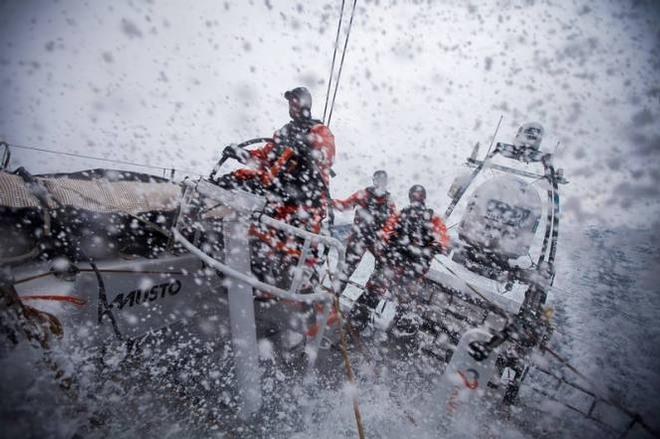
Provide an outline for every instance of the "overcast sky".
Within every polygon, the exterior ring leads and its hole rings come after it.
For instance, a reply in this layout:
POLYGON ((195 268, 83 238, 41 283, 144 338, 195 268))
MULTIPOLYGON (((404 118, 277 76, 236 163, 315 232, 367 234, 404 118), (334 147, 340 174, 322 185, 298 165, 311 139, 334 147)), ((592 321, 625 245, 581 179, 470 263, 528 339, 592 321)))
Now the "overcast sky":
MULTIPOLYGON (((510 141, 521 123, 532 120, 542 123, 547 131, 543 147, 550 152, 561 142, 556 160, 571 183, 563 188, 565 223, 653 226, 660 211, 660 9, 655 1, 591 0, 466 2, 462 0, 432 1, 359 1, 332 124, 338 147, 333 193, 342 197, 369 183, 371 172, 382 167, 391 173, 394 198, 403 205, 410 184, 426 184, 430 203, 441 212, 449 201, 445 193, 476 141, 487 144, 501 114, 505 118, 497 140, 510 141)), ((267 1, 36 1, 0 1, 0 137, 13 143, 194 170, 207 175, 224 144, 269 134, 289 120, 282 91, 300 85, 309 86, 315 98, 314 114, 321 118, 340 2, 267 1)), ((76 170, 106 165, 14 149, 13 164, 26 166, 34 173, 76 170)))

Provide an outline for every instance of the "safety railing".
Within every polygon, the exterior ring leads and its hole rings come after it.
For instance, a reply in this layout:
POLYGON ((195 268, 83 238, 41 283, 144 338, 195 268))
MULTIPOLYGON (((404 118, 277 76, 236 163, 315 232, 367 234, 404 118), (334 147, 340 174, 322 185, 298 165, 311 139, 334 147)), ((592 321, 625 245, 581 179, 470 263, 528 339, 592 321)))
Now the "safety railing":
MULTIPOLYGON (((176 229, 182 225, 180 221, 172 232, 174 239, 209 266, 228 276, 279 299, 300 302, 308 304, 319 303, 323 304, 323 312, 319 324, 320 328, 312 343, 312 351, 316 351, 320 346, 332 305, 333 298, 321 284, 321 279, 314 285, 312 293, 300 293, 306 279, 306 262, 314 248, 320 244, 336 251, 337 262, 333 266, 328 262, 328 272, 332 290, 335 295, 339 295, 340 281, 345 265, 345 246, 338 240, 332 237, 313 233, 264 215, 254 218, 253 212, 263 208, 262 198, 242 191, 223 189, 205 180, 194 182, 188 181, 186 184, 192 187, 205 201, 211 201, 211 205, 223 204, 236 212, 242 221, 255 221, 294 237, 302 239, 302 250, 293 273, 291 284, 287 290, 257 279, 254 275, 240 271, 210 256, 187 239, 176 229)), ((191 212, 190 206, 182 206, 181 212, 191 212)), ((192 198, 188 195, 182 203, 190 203, 192 198)), ((314 358, 309 359, 313 364, 314 358)))
POLYGON ((338 240, 329 236, 317 234, 295 227, 283 222, 270 217, 262 216, 258 221, 265 225, 297 237, 304 239, 301 255, 294 273, 293 281, 289 290, 293 295, 299 289, 302 283, 302 279, 305 261, 308 257, 313 245, 321 244, 337 251, 337 262, 334 269, 329 265, 329 275, 332 285, 332 289, 335 295, 339 295, 340 284, 339 279, 343 272, 345 264, 345 246, 338 240))
POLYGON ((209 266, 221 272, 227 276, 238 280, 247 284, 252 287, 264 292, 268 293, 280 299, 301 302, 310 304, 319 302, 328 303, 332 302, 332 296, 325 292, 319 291, 308 294, 299 294, 291 290, 285 290, 273 285, 261 281, 252 275, 243 273, 217 260, 210 256, 194 245, 178 231, 175 228, 172 232, 175 240, 209 266))
POLYGON ((0 170, 4 170, 8 168, 11 156, 11 154, 8 143, 4 142, 5 141, 0 140, 0 170))
POLYGON ((312 233, 263 215, 255 218, 254 212, 262 211, 265 204, 264 198, 244 191, 223 189, 205 180, 194 182, 186 181, 180 208, 180 216, 172 230, 172 238, 207 265, 233 280, 227 286, 230 325, 236 365, 236 377, 240 392, 239 416, 246 420, 260 408, 262 399, 260 381, 261 375, 256 335, 256 320, 253 301, 254 289, 267 293, 278 299, 309 304, 321 303, 323 307, 321 316, 316 316, 317 331, 311 343, 307 346, 308 364, 310 368, 314 366, 328 322, 334 299, 333 294, 329 294, 320 281, 313 285, 311 294, 302 292, 307 260, 314 245, 321 244, 337 250, 337 262, 333 270, 328 263, 333 293, 338 294, 340 276, 344 268, 345 258, 345 248, 339 241, 333 238, 312 233), (250 227, 255 221, 303 240, 301 253, 297 264, 293 271, 292 282, 287 290, 260 280, 251 273, 250 236, 250 227), (204 221, 200 213, 210 206, 212 210, 219 206, 227 207, 227 212, 214 220, 222 220, 224 260, 220 262, 197 246, 204 221), (187 223, 194 231, 194 243, 189 241, 179 230, 187 223), (193 221, 184 221, 184 216, 193 221))

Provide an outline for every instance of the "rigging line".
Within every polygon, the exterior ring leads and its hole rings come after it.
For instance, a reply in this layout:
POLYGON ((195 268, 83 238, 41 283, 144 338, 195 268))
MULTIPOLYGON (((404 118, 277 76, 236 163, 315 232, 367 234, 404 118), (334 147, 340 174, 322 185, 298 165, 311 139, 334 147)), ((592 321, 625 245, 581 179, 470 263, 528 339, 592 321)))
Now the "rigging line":
POLYGON ((554 198, 555 185, 553 183, 554 178, 550 164, 545 160, 542 161, 544 169, 544 177, 550 182, 547 192, 547 201, 546 228, 542 247, 537 264, 540 265, 544 260, 549 259, 549 253, 548 253, 550 241, 555 219, 554 217, 555 213, 554 198))
POLYGON ((488 161, 492 159, 499 151, 496 147, 495 151, 488 153, 484 159, 476 166, 470 175, 467 183, 459 189, 456 195, 452 199, 443 216, 444 220, 448 220, 454 210, 469 188, 482 170, 488 165, 488 161))
POLYGON ((660 432, 655 431, 642 417, 640 414, 629 409, 622 404, 610 398, 609 395, 603 395, 601 387, 573 366, 569 361, 547 346, 540 346, 542 350, 547 352, 558 361, 568 368, 572 372, 591 386, 594 393, 602 399, 620 410, 633 419, 648 432, 655 436, 660 438, 660 432))
POLYGON ((544 234, 544 238, 540 254, 537 263, 538 266, 546 259, 546 255, 551 234, 552 230, 552 223, 554 208, 552 205, 554 201, 553 194, 553 190, 552 185, 547 191, 547 201, 546 224, 546 228, 544 234))
MULTIPOLYGON (((660 434, 653 429, 642 417, 640 414, 629 409, 622 404, 610 398, 609 395, 603 395, 602 390, 597 384, 581 372, 566 359, 549 347, 541 344, 540 349, 548 353, 554 358, 568 368, 572 372, 591 386, 593 392, 602 399, 623 412, 630 417, 647 431, 660 439, 660 434)), ((471 290, 492 306, 504 313, 504 316, 507 317, 508 313, 498 305, 488 299, 477 291, 472 285, 467 282, 463 281, 471 290)), ((450 268, 441 262, 436 257, 436 261, 457 278, 459 276, 450 268)))
POLYGON ((200 176, 203 175, 194 171, 181 168, 175 168, 167 166, 160 166, 136 163, 134 162, 119 160, 87 155, 44 148, 24 145, 12 144, 7 144, 11 147, 19 149, 31 150, 36 151, 80 158, 100 161, 118 164, 128 165, 151 169, 164 170, 173 169, 176 171, 181 171, 200 176))
POLYGON ((146 226, 170 239, 172 238, 172 234, 162 227, 155 223, 145 218, 141 217, 137 214, 133 214, 117 206, 112 205, 108 204, 103 205, 100 201, 72 188, 68 189, 73 192, 82 198, 92 203, 96 203, 98 205, 102 207, 106 206, 116 209, 118 213, 124 214, 132 218, 145 224, 146 226))
POLYGON ((340 84, 340 80, 348 45, 351 30, 355 12, 357 1, 358 0, 354 0, 353 3, 346 37, 338 70, 337 77, 335 84, 335 87, 328 117, 327 126, 329 127, 335 103, 338 90, 340 84))
POLYGON ((486 155, 487 157, 491 150, 497 134, 498 132, 503 119, 503 115, 501 115, 499 120, 497 126, 490 143, 490 144, 486 155))
MULTIPOLYGON (((367 348, 359 334, 351 323, 349 318, 346 318, 346 323, 345 325, 351 338, 355 343, 358 349, 367 359, 373 366, 377 378, 381 377, 380 371, 375 362, 375 356, 369 348, 367 348)), ((403 416, 416 427, 418 425, 414 417, 403 408, 400 401, 393 397, 392 401, 398 408, 403 416)))
POLYGON ((337 51, 339 43, 340 32, 343 19, 344 12, 345 0, 342 0, 339 18, 337 31, 332 59, 330 72, 326 94, 325 104, 323 114, 323 119, 324 125, 326 120, 326 116, 329 100, 332 81, 333 78, 337 51))
MULTIPOLYGON (((560 203, 558 186, 554 167, 551 164, 550 169, 550 174, 553 191, 553 226, 552 235, 549 258, 548 261, 553 272, 554 273, 554 262, 557 249, 559 230, 560 203)), ((555 279, 553 274, 551 279, 555 279)))
MULTIPOLYGON (((153 275, 171 275, 186 276, 191 274, 181 271, 164 271, 142 270, 107 269, 99 268, 96 270, 91 269, 79 268, 76 273, 78 272, 83 273, 87 273, 92 272, 120 274, 153 275)), ((31 281, 50 276, 54 276, 57 274, 52 271, 48 271, 37 274, 16 280, 12 283, 15 285, 31 281)))
POLYGON ((498 311, 497 313, 508 320, 511 314, 501 306, 488 298, 479 292, 473 285, 468 282, 464 280, 452 269, 441 261, 436 256, 435 260, 438 264, 444 268, 452 275, 456 278, 461 281, 473 292, 478 296, 485 302, 491 305, 494 309, 498 311))
POLYGON ((110 319, 111 325, 116 337, 119 341, 123 341, 123 337, 119 328, 113 312, 108 303, 104 281, 94 261, 90 259, 89 263, 96 276, 98 287, 98 322, 99 326, 103 322, 103 317, 107 315, 110 319))
MULTIPOLYGON (((355 386, 355 381, 353 372, 348 353, 346 334, 343 328, 344 324, 341 313, 339 299, 336 295, 334 298, 334 305, 338 312, 337 312, 340 336, 340 347, 348 381, 353 386, 355 386)), ((357 429, 359 439, 365 439, 365 433, 358 399, 356 391, 353 396, 353 408, 357 429)))
POLYGON ((76 296, 55 294, 35 294, 31 295, 24 295, 20 296, 20 301, 38 300, 51 301, 62 302, 66 302, 71 303, 77 306, 83 306, 87 303, 86 300, 80 298, 76 296))
POLYGON ((546 179, 546 176, 541 176, 539 177, 534 179, 530 181, 525 183, 528 186, 535 184, 538 182, 546 179))

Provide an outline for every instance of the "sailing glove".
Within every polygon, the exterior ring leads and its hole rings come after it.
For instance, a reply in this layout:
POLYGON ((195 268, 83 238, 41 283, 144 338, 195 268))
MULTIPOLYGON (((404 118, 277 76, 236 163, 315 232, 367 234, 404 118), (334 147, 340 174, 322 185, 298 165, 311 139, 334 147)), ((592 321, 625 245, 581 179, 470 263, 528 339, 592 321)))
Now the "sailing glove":
POLYGON ((250 153, 248 151, 241 148, 234 144, 226 146, 223 152, 223 156, 235 159, 241 163, 246 163, 250 157, 250 153))

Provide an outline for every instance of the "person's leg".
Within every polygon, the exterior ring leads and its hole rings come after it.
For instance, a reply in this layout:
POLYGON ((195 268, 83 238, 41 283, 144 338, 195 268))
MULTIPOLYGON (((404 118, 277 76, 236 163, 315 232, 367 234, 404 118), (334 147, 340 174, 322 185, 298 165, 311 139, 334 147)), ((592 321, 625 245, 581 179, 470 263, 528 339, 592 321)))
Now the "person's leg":
POLYGON ((362 293, 354 303, 349 314, 348 319, 352 326, 361 331, 366 327, 373 311, 380 301, 380 294, 373 290, 365 288, 362 293))
POLYGON ((360 234, 356 232, 351 232, 348 239, 345 262, 345 266, 341 274, 340 281, 340 291, 343 292, 351 276, 352 276, 360 262, 366 250, 366 246, 362 240, 360 234))
POLYGON ((349 318, 353 325, 359 330, 363 330, 367 325, 373 311, 383 297, 387 295, 390 289, 392 281, 393 268, 388 266, 386 259, 380 255, 375 255, 375 267, 360 297, 356 300, 350 313, 349 318))
POLYGON ((235 171, 223 175, 216 178, 214 182, 216 185, 224 189, 238 189, 259 195, 265 195, 267 192, 258 178, 251 178, 249 179, 241 178, 239 172, 238 175, 235 171))

